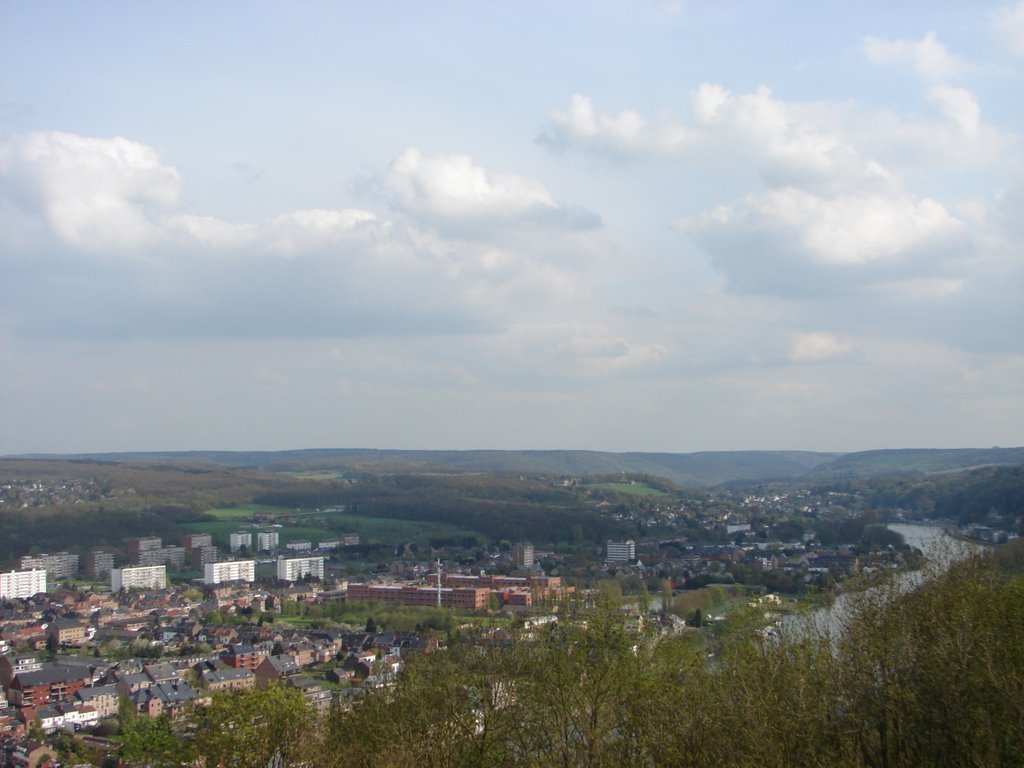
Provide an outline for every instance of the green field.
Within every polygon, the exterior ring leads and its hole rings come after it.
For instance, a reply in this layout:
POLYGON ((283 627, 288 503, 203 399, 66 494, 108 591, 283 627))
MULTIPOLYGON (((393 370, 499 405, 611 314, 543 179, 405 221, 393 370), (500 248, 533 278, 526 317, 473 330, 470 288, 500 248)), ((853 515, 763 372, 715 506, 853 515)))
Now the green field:
POLYGON ((592 486, 598 489, 603 489, 626 495, 650 497, 663 497, 669 495, 665 492, 642 483, 603 483, 592 486))
POLYGON ((247 520, 256 515, 285 515, 292 511, 282 507, 254 504, 247 504, 234 507, 210 509, 203 513, 223 520, 247 520))

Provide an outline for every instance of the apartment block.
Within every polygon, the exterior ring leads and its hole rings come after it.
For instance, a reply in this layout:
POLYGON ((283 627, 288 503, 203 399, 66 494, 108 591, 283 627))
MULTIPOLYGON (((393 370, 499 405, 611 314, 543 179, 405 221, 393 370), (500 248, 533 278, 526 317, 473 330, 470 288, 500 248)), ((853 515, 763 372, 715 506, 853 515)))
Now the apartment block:
POLYGON ((128 543, 130 560, 134 563, 138 563, 140 553, 150 550, 159 549, 164 545, 160 537, 143 537, 130 539, 128 543))
POLYGON ((117 592, 123 589, 163 589, 166 585, 166 567, 162 565, 117 568, 111 569, 111 592, 117 592))
POLYGON ((85 571, 86 575, 92 578, 100 578, 109 574, 113 567, 114 563, 114 558, 113 554, 97 550, 95 550, 85 555, 85 571))
POLYGON ((64 552, 53 554, 43 554, 32 556, 26 555, 21 558, 20 564, 21 570, 31 570, 40 569, 45 570, 50 577, 56 580, 70 578, 76 575, 79 569, 79 555, 64 552))
POLYGON ((628 540, 619 542, 608 540, 607 545, 606 562, 620 562, 624 563, 636 560, 635 544, 635 540, 628 540))
POLYGON ((184 566, 186 561, 186 551, 184 547, 170 545, 165 547, 148 549, 139 552, 135 562, 141 566, 148 566, 165 565, 174 568, 180 568, 184 566))
POLYGON ((212 534, 192 533, 187 535, 182 539, 181 546, 188 550, 208 546, 213 546, 212 534))
POLYGON ((285 545, 287 549, 294 551, 310 551, 312 548, 312 543, 309 541, 295 541, 285 545))
POLYGON ((232 553, 240 552, 243 547, 249 550, 252 549, 252 532, 236 532, 229 535, 229 548, 232 553))
POLYGON ((532 544, 526 543, 518 543, 513 548, 513 556, 516 567, 519 569, 527 570, 533 567, 534 563, 534 548, 532 544))
POLYGON ((200 546, 190 550, 190 559, 193 566, 199 568, 204 568, 207 564, 218 562, 222 557, 220 552, 216 546, 208 545, 210 546, 200 546))
POLYGON ((204 565, 204 584, 211 585, 235 581, 242 581, 253 582, 255 578, 255 560, 237 560, 233 561, 212 562, 204 565))
POLYGON ((257 546, 260 551, 270 551, 276 549, 279 544, 279 534, 275 531, 260 531, 257 536, 258 541, 257 546))
POLYGON ((24 571, 12 571, 5 573, 0 573, 0 599, 27 599, 39 593, 45 593, 47 588, 47 573, 43 568, 24 571))
POLYGON ((279 557, 277 561, 277 579, 284 581, 296 581, 308 575, 320 579, 324 578, 324 557, 290 558, 279 557))

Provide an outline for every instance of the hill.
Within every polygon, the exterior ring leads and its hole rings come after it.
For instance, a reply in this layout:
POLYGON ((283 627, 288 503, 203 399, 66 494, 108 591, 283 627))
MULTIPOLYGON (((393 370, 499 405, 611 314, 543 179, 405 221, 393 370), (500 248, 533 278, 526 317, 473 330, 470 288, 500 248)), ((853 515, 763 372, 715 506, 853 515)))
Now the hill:
POLYGON ((685 488, 711 487, 731 482, 808 479, 862 478, 886 475, 917 475, 964 470, 985 466, 1024 465, 1024 447, 976 449, 898 449, 865 451, 844 454, 803 451, 731 451, 684 453, 608 452, 573 450, 478 450, 318 449, 232 452, 228 451, 133 452, 19 457, 128 464, 242 468, 271 473, 324 472, 382 474, 453 473, 513 474, 580 477, 605 476, 622 474, 659 476, 685 488))

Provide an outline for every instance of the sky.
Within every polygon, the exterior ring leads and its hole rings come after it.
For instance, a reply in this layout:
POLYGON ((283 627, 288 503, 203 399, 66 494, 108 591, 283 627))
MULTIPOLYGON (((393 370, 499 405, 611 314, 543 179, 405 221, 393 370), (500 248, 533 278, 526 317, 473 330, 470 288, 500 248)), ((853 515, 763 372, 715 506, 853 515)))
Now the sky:
POLYGON ((0 2, 0 454, 167 450, 266 450, 343 447, 426 449, 575 449, 678 452, 751 449, 851 450, 1024 445, 1024 2, 613 1, 483 2, 0 2))

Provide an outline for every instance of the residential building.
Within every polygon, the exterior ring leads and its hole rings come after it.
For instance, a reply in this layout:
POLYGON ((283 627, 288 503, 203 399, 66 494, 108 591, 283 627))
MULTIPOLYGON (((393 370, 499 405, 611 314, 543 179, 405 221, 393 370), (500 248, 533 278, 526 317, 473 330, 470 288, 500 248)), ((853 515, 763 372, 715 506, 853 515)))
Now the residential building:
POLYGON ((221 555, 217 547, 211 545, 209 546, 202 546, 191 549, 191 562, 194 567, 203 568, 208 564, 217 562, 221 559, 221 555))
POLYGON ((624 563, 635 561, 636 557, 635 540, 628 540, 620 542, 609 540, 607 546, 606 562, 613 563, 615 562, 624 563))
POLYGON ((230 645, 221 655, 221 659, 229 666, 236 669, 245 669, 253 672, 269 654, 265 651, 257 650, 254 646, 241 643, 230 645))
POLYGON ((207 563, 204 567, 204 584, 211 585, 234 581, 242 581, 253 582, 255 578, 255 561, 251 560, 228 561, 207 563))
POLYGON ((53 637, 56 642, 61 645, 80 645, 84 643, 86 639, 86 626, 80 621, 74 619, 58 618, 52 621, 48 628, 48 635, 53 637))
POLYGON ((243 668, 227 668, 223 669, 210 669, 202 671, 199 676, 202 685, 211 692, 229 690, 250 689, 255 686, 256 678, 251 670, 243 668))
POLYGON ((229 535, 229 548, 232 553, 240 552, 243 547, 248 550, 252 549, 252 532, 236 532, 229 535))
POLYGON ((12 704, 19 707, 38 706, 65 700, 75 695, 78 690, 85 687, 89 673, 84 670, 53 666, 46 666, 38 670, 20 673, 14 676, 8 688, 8 696, 12 704))
POLYGON ((135 562, 140 565, 148 566, 161 565, 166 565, 175 568, 179 568, 183 567, 186 561, 186 551, 184 547, 171 545, 163 547, 144 550, 139 552, 135 562))
POLYGON ((111 569, 111 592, 117 592, 123 589, 163 589, 166 585, 166 566, 162 565, 117 568, 111 569))
POLYGON ((324 557, 297 558, 291 558, 277 557, 277 579, 284 581, 296 581, 308 575, 322 580, 324 576, 324 557))
POLYGON ((79 569, 79 555, 66 552, 62 552, 54 554, 43 554, 32 556, 28 555, 21 557, 21 570, 44 569, 48 576, 56 580, 70 578, 76 575, 79 569))
POLYGON ((343 546, 357 546, 360 542, 360 538, 358 534, 354 533, 344 534, 341 539, 343 546))
POLYGON ((212 534, 194 533, 183 536, 181 546, 188 550, 206 546, 213 546, 212 534))
POLYGON ((75 699, 94 708, 100 718, 112 717, 118 713, 119 697, 116 685, 105 685, 84 687, 75 692, 75 699))
POLYGON ((129 540, 128 544, 131 562, 135 564, 139 564, 139 555, 143 552, 156 549, 160 549, 163 545, 161 537, 142 537, 129 540))
POLYGON ((292 656, 286 654, 266 656, 256 667, 254 672, 258 687, 263 688, 276 681, 298 675, 300 671, 300 667, 292 656))
POLYGON ((312 549, 312 543, 309 541, 294 541, 296 542, 291 542, 285 545, 287 549, 295 551, 308 551, 312 549))
POLYGON ((45 593, 47 589, 47 573, 43 568, 24 571, 12 571, 5 573, 0 573, 0 599, 27 599, 39 593, 45 593))
POLYGON ((513 555, 515 564, 518 569, 527 570, 532 568, 534 564, 534 546, 529 543, 517 543, 513 548, 513 555))
POLYGON ((85 560, 85 574, 91 578, 98 579, 108 575, 114 566, 114 558, 113 554, 98 550, 94 550, 86 555, 85 560))
POLYGON ((323 551, 339 549, 340 545, 340 540, 334 539, 336 540, 329 540, 319 541, 317 545, 317 549, 323 551))
POLYGON ((270 551, 276 549, 279 544, 279 534, 275 531, 260 531, 257 536, 257 546, 260 551, 270 551))

